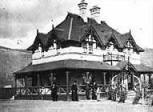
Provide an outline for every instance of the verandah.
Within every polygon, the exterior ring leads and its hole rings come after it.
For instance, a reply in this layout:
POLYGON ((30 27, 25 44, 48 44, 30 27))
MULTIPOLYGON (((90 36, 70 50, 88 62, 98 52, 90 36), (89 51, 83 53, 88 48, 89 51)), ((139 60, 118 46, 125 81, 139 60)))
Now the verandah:
POLYGON ((16 92, 17 98, 25 96, 26 99, 28 95, 30 99, 31 98, 37 96, 38 99, 43 98, 44 100, 43 96, 49 96, 51 92, 50 88, 53 82, 57 82, 56 83, 58 87, 58 92, 59 96, 66 96, 67 101, 69 99, 70 89, 70 85, 71 87, 73 81, 77 81, 77 84, 79 88, 79 95, 84 97, 85 93, 85 86, 88 80, 90 82, 94 81, 97 82, 98 86, 101 87, 101 92, 104 93, 107 85, 111 84, 111 78, 119 73, 119 69, 118 67, 108 66, 110 65, 104 63, 87 61, 71 60, 66 60, 53 63, 55 62, 45 65, 40 65, 28 67, 20 71, 16 72, 16 86, 17 90, 16 92), (54 67, 54 63, 56 67, 55 69, 54 67), (50 69, 46 69, 48 66, 49 68, 50 69), (43 69, 45 67, 46 71, 43 69), (20 85, 19 87, 19 83, 20 81, 20 85), (39 70, 37 69, 40 68, 39 70))

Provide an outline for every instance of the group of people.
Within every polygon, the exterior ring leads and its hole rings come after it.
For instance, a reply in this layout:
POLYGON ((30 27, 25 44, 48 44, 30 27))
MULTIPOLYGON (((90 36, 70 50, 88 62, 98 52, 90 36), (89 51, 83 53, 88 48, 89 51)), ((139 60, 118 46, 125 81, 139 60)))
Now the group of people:
POLYGON ((91 82, 93 83, 87 83, 86 86, 85 91, 86 89, 86 99, 88 100, 92 99, 93 100, 98 100, 99 102, 100 97, 100 93, 101 91, 99 87, 97 86, 96 82, 91 82))
MULTIPOLYGON (((93 100, 99 100, 100 98, 100 88, 98 87, 97 86, 96 82, 91 82, 93 83, 87 83, 85 88, 86 98, 88 100, 92 99, 93 100)), ((78 101, 79 100, 78 95, 78 88, 77 83, 78 82, 74 81, 71 87, 71 97, 72 101, 78 101)), ((58 99, 58 89, 56 85, 56 83, 53 83, 51 87, 51 96, 53 101, 57 101, 58 99)))
MULTIPOLYGON (((110 85, 106 90, 107 95, 108 99, 108 100, 117 101, 117 98, 119 98, 118 101, 120 103, 125 103, 125 101, 127 97, 127 92, 125 88, 121 86, 118 86, 118 87, 110 85)), ((90 100, 95 100, 99 101, 100 99, 100 95, 101 91, 99 87, 97 86, 96 82, 91 82, 93 83, 86 83, 85 90, 86 99, 88 100, 92 99, 90 100)), ((79 100, 78 95, 78 88, 77 83, 78 82, 74 81, 71 87, 71 97, 72 101, 77 101, 79 100)), ((51 96, 53 101, 57 101, 58 99, 58 89, 56 85, 56 83, 53 83, 51 87, 51 96)), ((136 88, 135 90, 136 94, 136 95, 133 101, 133 104, 137 104, 141 97, 140 91, 137 90, 140 90, 136 88)))
POLYGON ((125 103, 126 98, 127 96, 127 92, 125 88, 121 86, 119 87, 113 86, 115 85, 110 85, 107 92, 108 94, 108 100, 117 101, 117 96, 119 98, 118 102, 121 103, 125 103))
MULTIPOLYGON (((94 83, 87 83, 85 88, 86 96, 87 101, 88 100, 92 99, 93 100, 98 100, 100 97, 100 93, 99 95, 100 91, 99 86, 98 88, 96 82, 92 82, 94 83)), ((71 88, 72 94, 71 99, 72 97, 72 101, 78 101, 78 88, 76 82, 75 80, 71 88)))

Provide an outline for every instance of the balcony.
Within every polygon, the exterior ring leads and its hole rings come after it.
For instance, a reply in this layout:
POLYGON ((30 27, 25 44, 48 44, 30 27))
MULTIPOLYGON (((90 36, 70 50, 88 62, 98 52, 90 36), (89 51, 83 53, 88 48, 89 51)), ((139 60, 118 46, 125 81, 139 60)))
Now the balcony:
POLYGON ((66 47, 68 48, 56 49, 51 49, 46 52, 41 53, 39 52, 34 53, 32 57, 33 60, 32 61, 33 64, 38 64, 50 62, 62 60, 72 59, 79 60, 97 61, 98 61, 102 62, 103 60, 103 54, 106 52, 100 49, 92 49, 92 51, 88 50, 90 49, 85 49, 81 47, 66 47))
MULTIPOLYGON (((33 54, 32 59, 32 63, 34 64, 38 64, 50 62, 62 60, 72 59, 79 60, 95 61, 104 62, 113 62, 124 61, 128 61, 128 56, 126 53, 115 51, 116 52, 112 52, 105 50, 101 50, 100 48, 92 49, 93 50, 82 48, 84 47, 71 47, 73 46, 65 48, 59 49, 50 49, 46 52, 38 52, 38 51, 33 54)), ((134 53, 130 55, 130 62, 134 64, 140 64, 140 56, 141 55, 134 53)))
POLYGON ((109 53, 103 55, 103 60, 104 62, 109 61, 125 61, 125 55, 121 54, 114 54, 110 53, 108 54, 109 53))

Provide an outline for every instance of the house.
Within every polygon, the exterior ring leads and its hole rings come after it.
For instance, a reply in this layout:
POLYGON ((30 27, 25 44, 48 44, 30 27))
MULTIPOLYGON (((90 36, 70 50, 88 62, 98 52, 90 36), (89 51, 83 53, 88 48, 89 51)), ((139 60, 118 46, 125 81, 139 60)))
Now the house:
MULTIPOLYGON (((35 99, 40 93, 41 96, 50 94, 49 86, 54 82, 59 86, 59 95, 68 99, 69 99, 70 89, 72 82, 76 80, 79 87, 79 94, 83 95, 85 91, 84 85, 88 82, 92 82, 94 81, 101 87, 106 88, 107 86, 112 84, 115 85, 119 84, 124 85, 127 90, 133 90, 135 85, 139 85, 141 90, 142 84, 142 78, 145 83, 145 77, 149 75, 149 80, 153 69, 144 65, 140 61, 140 54, 145 51, 135 41, 132 35, 131 31, 126 33, 122 34, 112 28, 105 22, 99 20, 100 14, 100 7, 94 6, 90 9, 91 17, 86 16, 88 2, 87 4, 84 0, 82 0, 78 5, 80 11, 80 15, 74 14, 69 12, 64 20, 60 24, 52 28, 47 34, 41 33, 38 29, 36 37, 32 45, 27 49, 32 52, 32 64, 16 72, 16 82, 22 82, 21 86, 16 83, 17 91, 17 96, 25 96, 30 99, 31 97, 35 99)), ((104 93, 105 89, 102 90, 104 93)))

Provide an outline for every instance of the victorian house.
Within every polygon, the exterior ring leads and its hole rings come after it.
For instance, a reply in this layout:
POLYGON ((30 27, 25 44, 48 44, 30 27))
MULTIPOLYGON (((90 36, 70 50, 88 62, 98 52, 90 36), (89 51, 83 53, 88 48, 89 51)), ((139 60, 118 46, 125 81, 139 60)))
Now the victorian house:
POLYGON ((103 88, 101 92, 105 92, 105 87, 108 85, 115 85, 120 84, 124 85, 127 90, 132 90, 135 85, 139 85, 141 90, 143 81, 144 83, 146 79, 150 81, 151 74, 153 70, 145 65, 141 64, 140 59, 140 53, 144 51, 135 41, 130 31, 126 33, 122 34, 115 30, 111 27, 105 22, 100 20, 100 7, 94 6, 90 9, 91 17, 86 16, 88 3, 83 0, 78 4, 80 14, 74 14, 69 12, 63 21, 55 27, 53 27, 47 34, 41 33, 38 29, 36 37, 32 45, 27 49, 33 53, 32 58, 32 64, 19 71, 15 72, 16 83, 17 91, 16 96, 22 98, 22 96, 26 95, 26 98, 33 98, 40 94, 42 95, 46 95, 50 94, 49 86, 55 81, 59 88, 59 96, 62 98, 69 99, 70 87, 73 81, 77 81, 79 88, 79 95, 83 96, 85 91, 83 86, 88 82, 95 81, 99 86, 103 88), (31 97, 27 97, 28 95, 31 97))

